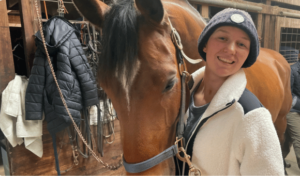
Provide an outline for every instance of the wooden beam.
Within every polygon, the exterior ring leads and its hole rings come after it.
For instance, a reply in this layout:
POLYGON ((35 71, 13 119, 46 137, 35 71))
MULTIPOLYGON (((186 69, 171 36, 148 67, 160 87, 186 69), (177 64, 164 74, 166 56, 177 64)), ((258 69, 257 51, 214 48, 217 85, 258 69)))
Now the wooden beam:
POLYGON ((263 44, 264 43, 263 47, 267 48, 271 47, 269 45, 269 40, 270 34, 269 36, 270 32, 270 15, 265 15, 264 35, 263 42, 264 40, 263 44))
POLYGON ((0 0, 0 98, 2 92, 6 87, 9 81, 10 81, 14 78, 15 72, 14 64, 13 60, 12 47, 8 20, 6 0, 2 0, 1 2, 0 0))
MULTIPOLYGON (((260 3, 256 3, 247 1, 239 0, 222 0, 225 1, 234 2, 243 4, 248 5, 252 5, 260 7, 262 7, 262 10, 260 12, 248 10, 247 11, 251 12, 260 13, 264 14, 275 15, 279 16, 281 11, 293 13, 300 14, 300 11, 290 9, 282 8, 277 6, 273 6, 260 3)), ((189 2, 198 4, 205 5, 205 3, 198 2, 195 0, 189 0, 189 2)), ((220 7, 224 8, 224 6, 217 6, 217 5, 214 7, 220 7)))
POLYGON ((209 6, 207 5, 202 5, 201 8, 201 14, 203 18, 209 18, 209 6))
MULTIPOLYGON (((36 48, 34 39, 35 29, 37 29, 37 24, 35 20, 33 19, 37 19, 34 6, 34 1, 32 0, 19 0, 19 5, 21 18, 21 22, 23 31, 23 39, 24 47, 25 57, 27 72, 27 76, 29 77, 33 63, 33 61, 35 53, 36 48)), ((39 12, 41 12, 40 9, 39 12)))
POLYGON ((280 48, 281 34, 281 19, 280 17, 276 17, 275 30, 275 35, 277 39, 275 41, 275 51, 279 52, 280 48))
POLYGON ((276 20, 276 16, 272 15, 270 17, 270 21, 269 26, 270 24, 269 35, 269 41, 268 39, 269 44, 267 45, 269 45, 269 49, 275 50, 275 37, 277 38, 275 35, 276 20))
POLYGON ((258 14, 257 17, 257 25, 256 23, 257 28, 257 32, 260 39, 260 43, 261 43, 262 35, 263 27, 262 23, 263 25, 263 20, 262 22, 263 18, 263 15, 262 14, 258 14))
POLYGON ((7 11, 9 15, 20 15, 20 14, 19 10, 9 10, 7 11))
POLYGON ((8 15, 9 25, 9 27, 21 27, 21 20, 19 15, 8 15))
POLYGON ((284 3, 291 5, 295 5, 300 6, 300 1, 298 0, 271 0, 274 1, 284 3))

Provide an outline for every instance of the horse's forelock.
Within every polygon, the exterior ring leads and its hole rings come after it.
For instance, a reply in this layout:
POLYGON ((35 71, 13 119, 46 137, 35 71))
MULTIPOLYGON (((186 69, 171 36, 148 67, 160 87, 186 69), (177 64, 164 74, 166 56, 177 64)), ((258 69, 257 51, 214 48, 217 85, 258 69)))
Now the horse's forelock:
POLYGON ((134 68, 137 64, 138 40, 138 30, 137 19, 138 13, 135 8, 133 0, 119 0, 111 5, 110 10, 106 13, 105 18, 103 30, 103 48, 101 57, 99 63, 99 75, 101 83, 107 84, 114 75, 121 81, 123 85, 131 84, 134 76, 137 74, 134 68))

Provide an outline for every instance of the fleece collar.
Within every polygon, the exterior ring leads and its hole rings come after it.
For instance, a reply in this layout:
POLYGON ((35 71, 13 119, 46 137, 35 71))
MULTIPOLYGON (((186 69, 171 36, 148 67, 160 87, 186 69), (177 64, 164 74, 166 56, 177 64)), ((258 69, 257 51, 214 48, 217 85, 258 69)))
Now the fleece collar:
MULTIPOLYGON (((228 78, 222 85, 217 92, 207 108, 202 117, 205 117, 201 119, 203 119, 206 117, 210 116, 216 112, 223 109, 227 107, 227 104, 233 101, 237 102, 243 93, 247 83, 246 77, 243 69, 241 68, 238 72, 228 78)), ((191 91, 193 91, 193 90, 197 84, 204 76, 205 67, 202 67, 202 68, 198 70, 192 74, 193 77, 195 82, 194 86, 191 91)))

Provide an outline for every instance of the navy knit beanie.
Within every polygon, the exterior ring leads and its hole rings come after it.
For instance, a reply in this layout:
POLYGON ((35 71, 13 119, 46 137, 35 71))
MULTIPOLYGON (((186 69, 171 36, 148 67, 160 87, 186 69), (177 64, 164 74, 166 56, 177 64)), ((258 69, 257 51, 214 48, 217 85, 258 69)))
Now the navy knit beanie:
POLYGON ((259 41, 257 31, 251 17, 247 12, 240 10, 231 8, 227 8, 214 15, 202 32, 198 40, 198 51, 202 58, 206 61, 206 54, 203 50, 209 38, 216 29, 222 26, 232 26, 237 27, 241 29, 247 33, 251 41, 249 54, 248 57, 242 67, 242 68, 246 68, 251 66, 256 61, 257 57, 259 54, 259 41))

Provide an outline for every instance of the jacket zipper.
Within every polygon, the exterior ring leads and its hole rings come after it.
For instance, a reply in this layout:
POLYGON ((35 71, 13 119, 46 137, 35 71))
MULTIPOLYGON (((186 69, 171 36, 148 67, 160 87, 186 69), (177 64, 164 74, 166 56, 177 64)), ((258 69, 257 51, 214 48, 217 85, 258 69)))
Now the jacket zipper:
MULTIPOLYGON (((232 101, 226 104, 226 107, 220 110, 215 112, 211 115, 209 116, 204 119, 204 118, 198 122, 197 126, 196 127, 193 131, 192 135, 189 138, 187 143, 186 144, 185 149, 186 151, 191 138, 194 134, 199 125, 201 125, 201 126, 210 118, 220 112, 230 107, 235 103, 235 99, 232 100, 232 101)), ((183 162, 183 165, 182 174, 184 174, 185 166, 185 162, 183 162)))

